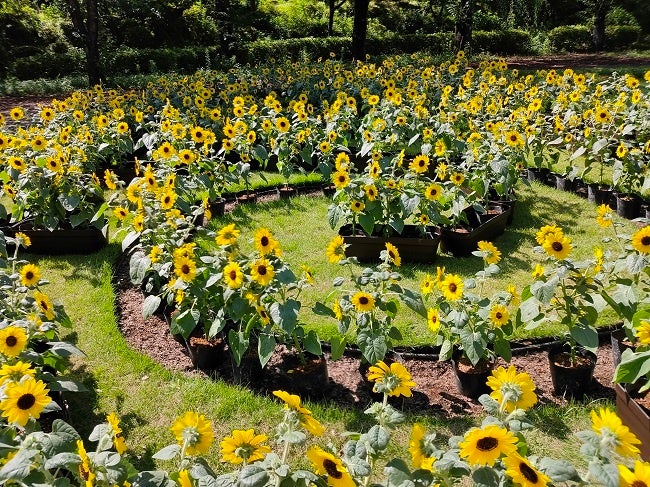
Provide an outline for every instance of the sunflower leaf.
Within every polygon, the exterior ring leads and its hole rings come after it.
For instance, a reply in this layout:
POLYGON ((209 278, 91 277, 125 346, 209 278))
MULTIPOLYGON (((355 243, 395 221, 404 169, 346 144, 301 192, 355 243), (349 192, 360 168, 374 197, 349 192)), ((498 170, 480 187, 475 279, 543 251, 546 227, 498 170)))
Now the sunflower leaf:
POLYGON ((375 452, 379 452, 384 450, 387 446, 390 439, 390 435, 388 431, 383 427, 379 425, 374 425, 368 432, 366 435, 369 447, 375 452))
POLYGON ((173 444, 167 446, 163 448, 157 452, 152 456, 153 459, 162 460, 170 460, 174 458, 179 455, 180 455, 181 451, 181 446, 177 444, 173 444))
POLYGON ((558 460, 545 457, 540 460, 539 465, 540 470, 555 482, 581 481, 580 477, 576 469, 570 462, 563 460, 558 460))
POLYGON ((498 474, 493 468, 489 467, 481 467, 476 469, 472 475, 472 479, 474 480, 474 485, 478 487, 498 487, 500 484, 500 479, 498 474))
POLYGON ((241 471, 239 476, 238 483, 239 487, 263 487, 269 480, 269 474, 261 467, 253 464, 245 466, 241 471))

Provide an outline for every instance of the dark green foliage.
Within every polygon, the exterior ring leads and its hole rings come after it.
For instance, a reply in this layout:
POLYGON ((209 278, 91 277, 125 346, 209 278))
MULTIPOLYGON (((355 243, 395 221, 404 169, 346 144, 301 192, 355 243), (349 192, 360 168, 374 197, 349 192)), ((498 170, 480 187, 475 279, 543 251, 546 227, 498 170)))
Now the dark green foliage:
POLYGON ((342 57, 349 58, 350 56, 351 38, 337 37, 321 38, 309 37, 305 38, 280 40, 261 40, 252 42, 242 46, 237 52, 237 58, 242 62, 254 63, 265 60, 281 57, 283 59, 300 59, 302 56, 308 59, 327 58, 332 51, 338 58, 342 57))
POLYGON ((548 33, 550 47, 553 51, 586 52, 593 48, 591 29, 585 25, 566 25, 554 28, 548 33))
POLYGON ((641 31, 640 27, 631 25, 611 25, 606 27, 606 48, 609 50, 622 50, 630 48, 639 39, 641 31))
POLYGON ((485 31, 474 31, 472 34, 471 48, 473 52, 488 52, 492 54, 508 55, 519 54, 532 54, 531 41, 531 36, 529 32, 517 29, 507 29, 509 30, 485 31))
POLYGON ((19 57, 9 64, 8 71, 8 75, 16 78, 20 80, 24 80, 42 78, 56 78, 76 74, 80 74, 84 73, 85 55, 82 50, 72 49, 64 53, 58 53, 44 52, 25 57, 19 57))
POLYGON ((411 53, 420 51, 432 54, 442 54, 451 52, 452 48, 453 34, 449 32, 432 34, 418 34, 398 36, 387 36, 380 38, 368 39, 367 44, 367 49, 368 53, 373 55, 386 54, 411 53))

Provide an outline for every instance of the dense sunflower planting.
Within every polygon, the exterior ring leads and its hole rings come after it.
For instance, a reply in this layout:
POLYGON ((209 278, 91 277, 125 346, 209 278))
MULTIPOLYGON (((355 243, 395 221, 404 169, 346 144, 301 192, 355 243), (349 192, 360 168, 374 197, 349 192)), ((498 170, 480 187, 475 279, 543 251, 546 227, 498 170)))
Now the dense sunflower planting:
MULTIPOLYGON (((573 241, 551 221, 537 233, 536 268, 524 290, 489 288, 503 255, 493 243, 482 240, 473 254, 483 259, 485 267, 469 280, 438 267, 414 290, 401 286, 401 249, 387 243, 375 268, 357 269, 340 235, 317 253, 342 269, 326 299, 307 303, 300 295, 315 279, 307 265, 298 272, 284 260, 282 245, 266 227, 257 228, 250 251, 244 251, 237 225, 202 226, 232 183, 250 189, 251 174, 259 168, 277 169, 287 180, 296 172, 317 172, 334 193, 327 217, 332 228, 346 223, 369 234, 400 235, 409 224, 426 233, 432 226, 449 227, 466 223, 468 207, 483 213, 491 200, 510 199, 524 169, 550 168, 643 198, 650 188, 650 70, 641 80, 623 73, 608 76, 551 70, 522 75, 499 59, 469 66, 462 52, 449 62, 433 66, 425 56, 387 58, 379 63, 347 64, 330 59, 317 63, 297 63, 219 72, 202 70, 191 76, 165 76, 138 90, 106 90, 99 86, 53 101, 31 119, 20 106, 0 116, 3 212, 9 223, 49 229, 114 225, 130 258, 131 280, 147 293, 143 315, 153 314, 163 303, 173 308, 169 326, 180 337, 225 335, 238 364, 250 348, 266 363, 278 340, 304 353, 322 354, 317 334, 302 327, 302 310, 308 307, 338 324, 339 335, 332 339, 332 355, 340 355, 347 343, 356 342, 370 366, 370 377, 385 400, 366 410, 376 423, 367 432, 351 434, 346 444, 324 446, 307 438, 321 435, 323 427, 295 394, 275 391, 287 410, 274 435, 253 429, 236 430, 221 440, 221 459, 236 468, 228 474, 215 473, 204 456, 215 440, 210 421, 199 412, 188 411, 170 426, 176 441, 154 455, 155 460, 176 462, 168 471, 137 472, 130 464, 119 419, 112 414, 88 438, 98 444, 92 453, 69 425, 56 420, 51 433, 34 432, 36 420, 51 402, 46 386, 64 383, 22 362, 34 336, 53 340, 52 320, 66 324, 65 315, 39 289, 40 269, 8 255, 3 281, 5 317, 0 330, 0 350, 6 377, 0 404, 8 439, 2 444, 7 462, 0 470, 0 481, 30 483, 60 483, 63 470, 82 485, 309 485, 366 485, 379 478, 394 485, 450 485, 470 479, 482 485, 541 485, 569 481, 608 485, 650 483, 649 466, 637 460, 639 442, 609 409, 592 414, 593 431, 579 433, 589 470, 580 473, 570 463, 529 456, 524 433, 530 427, 523 410, 537 402, 530 377, 513 369, 497 369, 487 383, 494 393, 481 399, 488 415, 482 424, 442 444, 416 424, 411 435, 410 459, 385 459, 389 441, 404 416, 388 402, 388 396, 409 396, 414 383, 402 364, 381 361, 401 335, 394 322, 404 304, 420 315, 445 360, 457 349, 473 364, 497 356, 510 359, 509 336, 520 327, 532 328, 551 320, 563 325, 570 350, 597 347, 596 316, 609 306, 640 349, 624 353, 616 379, 632 383, 645 375, 649 358, 650 226, 622 235, 605 204, 592 215, 607 237, 588 260, 573 260, 573 241), (306 441, 308 468, 296 469, 302 446, 306 441)), ((20 232, 7 241, 17 246, 28 243, 20 232)))

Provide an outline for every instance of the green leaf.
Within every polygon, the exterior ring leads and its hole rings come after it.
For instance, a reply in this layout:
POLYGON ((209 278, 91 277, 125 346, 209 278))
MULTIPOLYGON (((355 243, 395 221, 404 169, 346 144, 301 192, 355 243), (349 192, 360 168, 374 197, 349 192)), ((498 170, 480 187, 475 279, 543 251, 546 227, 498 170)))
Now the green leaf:
POLYGON ((328 207, 327 216, 328 221, 330 228, 335 229, 339 224, 343 216, 343 210, 337 205, 333 204, 328 207))
POLYGON ((570 328, 570 333, 573 339, 580 345, 595 353, 599 344, 598 332, 595 328, 581 323, 577 323, 570 328))
POLYGON ((614 378, 614 382, 619 383, 634 383, 640 378, 650 373, 650 350, 644 352, 634 353, 630 351, 625 351, 622 356, 620 362, 615 371, 614 378))
POLYGON ((383 359, 387 352, 388 348, 385 337, 377 332, 367 331, 363 331, 358 333, 357 341, 364 357, 370 364, 374 364, 383 359))
POLYGON ((379 425, 374 425, 368 432, 366 435, 370 448, 376 452, 380 452, 386 449, 387 446, 390 439, 390 434, 383 426, 379 425))
POLYGON ((317 332, 314 330, 310 330, 304 340, 303 343, 306 350, 311 353, 318 356, 322 355, 322 347, 317 332))
POLYGON ((177 456, 179 456, 181 452, 181 446, 177 444, 172 444, 163 448, 157 452, 152 456, 153 459, 162 460, 171 460, 177 456))
POLYGON ((161 297, 157 295, 148 295, 145 299, 142 306, 142 315, 144 319, 148 318, 154 314, 160 305, 161 301, 161 297))
POLYGON ((330 339, 331 353, 331 360, 337 360, 342 357, 345 350, 346 341, 345 337, 341 336, 335 336, 330 339))
POLYGON ((482 404, 485 410, 489 415, 498 416, 499 412, 499 403, 493 398, 489 394, 484 394, 479 397, 478 401, 482 404))
POLYGON ((291 334, 296 326, 297 322, 298 313, 302 304, 298 301, 293 299, 289 299, 284 303, 275 302, 270 306, 269 313, 274 322, 275 323, 282 327, 285 332, 291 334))
POLYGON ((271 335, 267 334, 260 334, 258 341, 258 351, 261 365, 263 367, 267 364, 274 352, 276 344, 275 338, 271 335))
POLYGON ((59 376, 54 380, 48 382, 48 387, 51 391, 68 392, 84 392, 88 391, 87 387, 80 382, 69 379, 65 379, 59 376))
POLYGON ((312 308, 312 312, 317 315, 322 316, 328 316, 336 319, 336 315, 333 310, 329 307, 323 304, 324 303, 317 302, 312 308))
POLYGON ((143 282, 144 279, 148 270, 151 266, 151 262, 149 257, 145 253, 141 251, 137 251, 131 256, 129 268, 130 277, 131 281, 134 285, 138 285, 143 282))
POLYGON ((138 473, 131 482, 131 487, 176 487, 177 484, 169 479, 166 471, 144 471, 138 473))
POLYGON ((67 452, 62 452, 46 460, 44 467, 49 470, 52 469, 66 469, 71 470, 70 466, 77 465, 80 463, 80 458, 78 454, 67 452))
POLYGON ((489 467, 480 467, 473 472, 472 477, 475 487, 498 487, 500 484, 500 479, 498 474, 493 468, 489 467))
POLYGON ((359 222, 366 234, 370 236, 373 232, 375 223, 373 217, 365 213, 361 213, 359 216, 359 222))
POLYGON ((405 305, 417 313, 422 317, 427 318, 427 310, 423 302, 421 294, 413 291, 409 289, 403 289, 403 292, 400 296, 400 298, 405 305))
POLYGON ((528 323, 535 320, 540 314, 540 308, 539 303, 536 298, 532 297, 527 299, 521 303, 519 309, 521 313, 521 321, 524 323, 528 323))
POLYGON ((62 342, 59 341, 55 342, 47 342, 50 347, 50 352, 62 357, 77 356, 86 356, 83 352, 69 342, 62 342))
POLYGON ((0 481, 14 480, 19 481, 25 478, 30 474, 32 466, 32 459, 40 452, 37 450, 24 448, 17 451, 15 456, 4 465, 0 471, 0 481))
POLYGON ((539 281, 535 281, 530 287, 532 293, 539 301, 543 303, 548 304, 555 295, 558 279, 556 278, 550 278, 547 282, 539 281))
POLYGON ((58 196, 58 200, 66 211, 72 212, 78 207, 81 200, 80 196, 76 195, 68 195, 62 194, 58 196))
POLYGON ((552 481, 556 482, 581 481, 580 477, 575 467, 569 462, 565 460, 558 460, 546 457, 540 460, 539 465, 539 469, 545 474, 550 477, 552 481))
POLYGON ((246 466, 241 470, 238 481, 239 487, 264 487, 269 480, 269 473, 259 466, 254 464, 246 466))
POLYGON ((592 478, 597 479, 600 483, 606 487, 617 487, 620 485, 619 480, 619 472, 616 464, 602 464, 593 460, 589 465, 589 472, 592 478))
POLYGON ((124 238, 122 242, 122 251, 126 251, 139 237, 140 233, 135 231, 131 231, 131 232, 127 234, 124 238))
POLYGON ((174 335, 178 334, 182 335, 185 340, 187 340, 192 332, 198 324, 199 312, 193 309, 191 310, 186 310, 173 316, 170 325, 170 332, 174 335))
POLYGON ((229 330, 228 337, 228 342, 237 366, 241 365, 241 360, 244 354, 248 350, 249 344, 249 340, 245 337, 243 331, 229 330))
POLYGON ((507 362, 510 362, 512 355, 510 344, 510 341, 505 339, 498 339, 494 341, 494 351, 496 354, 507 362))

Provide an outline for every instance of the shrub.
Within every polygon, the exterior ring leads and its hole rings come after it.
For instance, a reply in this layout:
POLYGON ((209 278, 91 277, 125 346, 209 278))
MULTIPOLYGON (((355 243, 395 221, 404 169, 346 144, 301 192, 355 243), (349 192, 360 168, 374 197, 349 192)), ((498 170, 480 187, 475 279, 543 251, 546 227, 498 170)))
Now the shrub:
POLYGON ((244 62, 253 63, 278 57, 279 54, 283 58, 294 59, 298 59, 304 56, 313 59, 329 57, 330 52, 334 52, 337 56, 350 57, 351 38, 343 37, 334 37, 322 38, 308 37, 306 38, 280 40, 259 40, 244 45, 237 51, 236 56, 240 62, 244 62))
POLYGON ((472 50, 476 52, 488 52, 492 54, 499 54, 503 55, 514 54, 528 54, 532 52, 532 43, 530 33, 526 31, 517 29, 509 29, 500 31, 473 31, 471 44, 472 50))
POLYGON ((640 27, 631 25, 610 25, 606 27, 606 48, 613 50, 620 50, 628 48, 639 39, 641 32, 640 27))
POLYGON ((83 51, 76 49, 72 49, 63 53, 41 53, 25 57, 16 58, 10 64, 8 68, 8 75, 16 78, 20 80, 24 80, 42 78, 56 78, 73 74, 79 74, 84 71, 85 59, 83 51))
POLYGON ((443 54, 451 51, 453 33, 443 33, 431 34, 418 34, 398 36, 389 36, 378 38, 368 39, 366 47, 369 54, 386 54, 409 53, 422 51, 431 54, 443 54))
POLYGON ((548 35, 551 50, 555 51, 584 52, 589 51, 592 47, 592 37, 590 28, 585 25, 567 25, 557 27, 551 30, 548 35))
POLYGON ((607 14, 606 19, 606 24, 613 26, 634 26, 639 27, 639 23, 633 14, 627 10, 620 6, 616 6, 610 10, 607 14))

